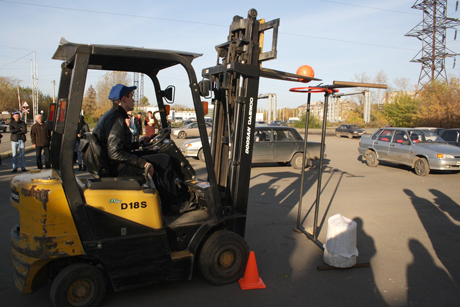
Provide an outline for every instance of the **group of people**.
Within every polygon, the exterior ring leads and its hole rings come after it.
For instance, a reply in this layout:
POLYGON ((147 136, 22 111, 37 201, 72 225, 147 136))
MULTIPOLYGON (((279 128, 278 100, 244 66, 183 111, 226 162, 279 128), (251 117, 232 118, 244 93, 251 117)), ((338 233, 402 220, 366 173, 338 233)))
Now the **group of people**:
POLYGON ((139 141, 140 136, 143 135, 143 123, 145 127, 145 136, 149 138, 155 134, 155 126, 157 126, 153 118, 153 113, 149 110, 146 118, 142 122, 142 113, 140 112, 135 116, 132 115, 132 110, 127 112, 128 117, 126 118, 126 122, 132 134, 132 143, 140 142, 139 141))
MULTIPOLYGON (((9 125, 12 154, 12 172, 17 173, 20 165, 22 173, 27 171, 25 159, 25 143, 27 139, 27 132, 28 132, 26 123, 22 120, 19 112, 14 112, 12 116, 13 118, 9 125)), ((51 168, 50 151, 51 133, 48 129, 42 115, 39 114, 35 116, 36 122, 32 125, 30 133, 31 141, 36 153, 36 164, 38 169, 47 169, 51 168), (45 161, 43 166, 42 154, 44 157, 45 161)), ((79 170, 86 170, 81 157, 81 154, 78 150, 81 135, 86 132, 90 131, 88 126, 84 120, 84 116, 80 116, 78 127, 77 136, 76 149, 78 160, 79 170)))
MULTIPOLYGON (((27 171, 25 159, 25 144, 28 132, 26 123, 21 118, 21 114, 17 111, 12 114, 12 120, 9 125, 12 154, 12 173, 18 172, 19 165, 24 173, 27 171)), ((30 133, 31 141, 36 153, 36 164, 38 169, 43 169, 43 166, 47 169, 51 168, 50 155, 50 150, 51 132, 48 130, 41 113, 36 116, 36 123, 32 125, 30 133), (45 160, 43 165, 42 154, 45 160)), ((142 113, 140 112, 135 116, 131 115, 132 109, 127 114, 126 123, 129 128, 132 135, 131 140, 134 143, 139 142, 139 138, 143 133, 143 122, 145 127, 145 136, 150 137, 155 134, 155 122, 151 111, 149 110, 146 118, 142 121, 142 113)), ((83 134, 90 131, 88 124, 85 121, 82 114, 79 119, 75 149, 78 166, 78 171, 86 171, 86 166, 83 161, 81 153, 79 149, 80 140, 83 134)), ((0 134, 0 144, 2 136, 4 135, 0 134)), ((0 166, 1 164, 1 155, 0 157, 0 166)))

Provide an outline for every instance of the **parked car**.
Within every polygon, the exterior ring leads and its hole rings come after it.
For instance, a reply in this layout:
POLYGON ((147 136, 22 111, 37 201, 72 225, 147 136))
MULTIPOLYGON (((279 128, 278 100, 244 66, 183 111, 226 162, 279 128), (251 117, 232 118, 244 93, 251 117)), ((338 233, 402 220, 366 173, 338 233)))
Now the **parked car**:
POLYGON ((416 129, 428 130, 434 132, 439 135, 441 135, 442 131, 446 129, 442 128, 436 127, 416 127, 416 129))
MULTIPOLYGON (((263 163, 276 162, 283 166, 289 162, 294 169, 301 169, 302 165, 302 155, 304 144, 303 139, 295 128, 288 127, 266 126, 257 126, 255 129, 252 163, 263 163)), ((194 157, 204 161, 201 139, 188 140, 181 146, 181 150, 184 155, 194 157)), ((307 146, 306 165, 311 165, 311 161, 320 159, 320 149, 321 147, 319 142, 308 142, 307 146)))
POLYGON ((183 124, 184 127, 187 126, 192 123, 196 123, 196 120, 194 119, 186 119, 188 120, 184 120, 182 124, 183 124))
POLYGON ((0 121, 0 131, 4 133, 5 132, 7 131, 8 125, 4 124, 4 122, 2 121, 0 121))
MULTIPOLYGON (((199 137, 198 123, 197 122, 193 122, 183 127, 173 129, 172 134, 172 135, 183 139, 189 137, 199 137)), ((212 130, 212 125, 208 123, 206 123, 206 128, 208 135, 210 135, 212 130)))
POLYGON ((351 124, 343 124, 345 125, 341 125, 335 130, 336 132, 336 136, 339 137, 346 136, 351 139, 355 137, 359 137, 366 133, 366 130, 360 128, 359 126, 351 124))
POLYGON ((459 146, 460 146, 460 128, 454 128, 452 129, 446 129, 441 132, 440 136, 443 140, 452 145, 459 146))
POLYGON ((442 138, 432 131, 410 128, 382 128, 370 136, 362 136, 359 143, 358 150, 369 167, 376 167, 380 161, 385 161, 409 166, 414 169, 415 173, 420 176, 425 176, 432 170, 449 170, 453 172, 460 172, 460 148, 446 143, 442 138))
POLYGON ((287 126, 287 123, 283 121, 279 120, 272 120, 269 125, 272 126, 287 126))
POLYGON ((257 126, 265 126, 268 124, 264 121, 256 121, 255 124, 257 126))

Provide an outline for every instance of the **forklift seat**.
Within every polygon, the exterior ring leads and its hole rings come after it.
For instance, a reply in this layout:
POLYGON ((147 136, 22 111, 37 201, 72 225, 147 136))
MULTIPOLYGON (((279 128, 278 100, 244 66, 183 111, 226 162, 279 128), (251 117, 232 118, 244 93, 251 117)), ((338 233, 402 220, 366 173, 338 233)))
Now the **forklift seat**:
POLYGON ((87 167, 89 173, 95 178, 110 177, 110 173, 108 165, 108 158, 107 153, 103 149, 99 143, 98 137, 90 132, 86 132, 81 137, 79 149, 82 154, 82 158, 84 162, 87 167))
POLYGON ((87 188, 98 189, 114 189, 112 188, 123 190, 128 189, 139 189, 139 185, 143 185, 146 181, 144 176, 128 176, 108 178, 106 180, 102 180, 102 178, 111 177, 108 165, 108 156, 99 143, 98 137, 90 132, 87 132, 82 135, 79 148, 82 154, 82 158, 86 166, 88 171, 96 180, 91 180, 87 188), (122 186, 127 183, 125 187, 122 186))

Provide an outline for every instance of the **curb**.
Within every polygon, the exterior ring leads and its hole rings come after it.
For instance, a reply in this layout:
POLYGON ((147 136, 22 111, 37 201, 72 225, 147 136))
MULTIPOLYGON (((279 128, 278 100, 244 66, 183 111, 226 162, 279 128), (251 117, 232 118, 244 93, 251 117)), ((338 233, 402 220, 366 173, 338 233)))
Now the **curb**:
MULTIPOLYGON (((11 151, 7 151, 0 154, 1 155, 1 159, 6 159, 4 158, 12 157, 12 151, 10 150, 11 151)), ((32 146, 28 146, 24 148, 26 153, 34 150, 35 148, 32 146)))

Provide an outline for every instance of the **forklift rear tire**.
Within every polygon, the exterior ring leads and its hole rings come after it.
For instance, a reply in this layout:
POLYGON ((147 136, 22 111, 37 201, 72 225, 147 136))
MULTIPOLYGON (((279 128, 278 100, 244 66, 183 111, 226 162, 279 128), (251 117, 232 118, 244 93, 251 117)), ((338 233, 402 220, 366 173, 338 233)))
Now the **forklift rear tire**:
POLYGON ((100 270, 91 265, 83 263, 77 263, 64 268, 56 277, 53 281, 50 291, 50 296, 52 301, 55 306, 99 306, 105 296, 106 288, 106 284, 104 276, 100 270))
POLYGON ((245 240, 239 235, 233 232, 225 230, 221 230, 214 233, 207 239, 201 251, 199 258, 199 266, 202 274, 210 283, 217 285, 223 285, 236 281, 244 272, 249 255, 249 249, 245 240))

